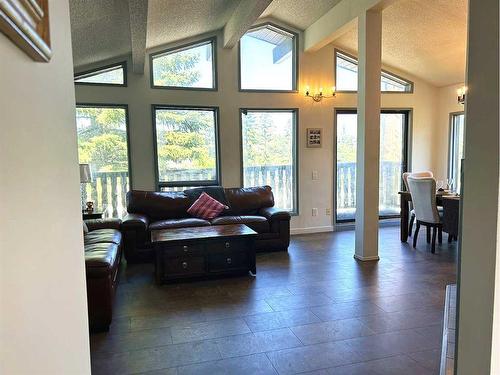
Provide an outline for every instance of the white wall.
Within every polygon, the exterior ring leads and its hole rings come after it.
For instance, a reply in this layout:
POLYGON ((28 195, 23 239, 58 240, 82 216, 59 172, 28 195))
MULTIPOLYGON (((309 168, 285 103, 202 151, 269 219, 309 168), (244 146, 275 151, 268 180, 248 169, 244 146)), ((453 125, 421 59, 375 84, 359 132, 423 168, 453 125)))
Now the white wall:
POLYGON ((90 374, 90 365, 82 230, 80 207, 75 120, 73 75, 68 0, 51 0, 50 5, 50 30, 54 55, 50 63, 35 63, 0 33, 0 129, 0 374, 90 374))
MULTIPOLYGON (((217 92, 151 89, 149 81, 149 64, 146 63, 144 75, 136 75, 129 72, 128 87, 97 87, 76 85, 76 102, 129 104, 132 182, 135 189, 155 189, 151 104, 192 105, 220 106, 222 184, 227 187, 240 185, 239 107, 289 108, 299 108, 299 215, 292 218, 294 232, 332 229, 333 216, 326 216, 326 208, 333 208, 334 128, 334 108, 356 108, 356 94, 338 93, 336 98, 324 100, 320 103, 315 103, 304 95, 305 84, 313 88, 333 86, 334 46, 330 44, 315 53, 299 53, 299 93, 247 93, 238 91, 238 47, 231 50, 221 49, 220 33, 218 39, 218 70, 219 88, 217 92), (323 127, 324 146, 320 149, 307 149, 305 140, 307 127, 323 127), (312 180, 312 170, 319 171, 319 180, 312 180), (318 208, 318 216, 312 217, 312 208, 318 208)), ((382 94, 382 108, 396 108, 413 109, 412 133, 412 169, 417 170, 434 169, 434 150, 431 141, 436 124, 437 88, 413 76, 387 68, 415 82, 414 94, 382 94)), ((208 34, 167 46, 168 48, 205 38, 215 34, 208 34)), ((165 49, 164 45, 149 52, 165 49)), ((116 61, 124 60, 117 57, 116 61)))

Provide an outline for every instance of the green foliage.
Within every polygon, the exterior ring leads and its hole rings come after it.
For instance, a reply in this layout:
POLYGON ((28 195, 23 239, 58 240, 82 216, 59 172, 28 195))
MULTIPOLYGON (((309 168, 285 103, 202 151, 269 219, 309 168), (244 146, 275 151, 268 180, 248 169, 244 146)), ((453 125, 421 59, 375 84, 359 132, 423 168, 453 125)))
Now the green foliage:
POLYGON ((125 140, 121 136, 114 134, 104 134, 93 137, 90 141, 82 142, 79 149, 80 151, 80 160, 83 162, 90 162, 99 172, 116 171, 127 171, 127 145, 125 140))
MULTIPOLYGON (((291 152, 293 139, 292 130, 292 124, 288 122, 282 126, 278 126, 273 120, 274 113, 261 112, 263 113, 251 112, 243 116, 243 125, 244 148, 245 166, 252 166, 290 165, 292 163, 291 156, 291 152)), ((280 120, 279 125, 283 124, 280 120)))
POLYGON ((78 144, 79 152, 79 159, 81 163, 90 163, 95 172, 118 171, 127 171, 128 162, 127 153, 127 139, 125 121, 125 110, 118 108, 101 108, 79 107, 77 111, 78 144))
POLYGON ((200 72, 195 68, 200 59, 199 53, 187 51, 183 51, 181 52, 175 53, 156 58, 154 61, 154 79, 155 85, 170 86, 180 86, 189 87, 200 78, 200 72))
POLYGON ((156 112, 157 135, 158 149, 158 158, 160 173, 165 173, 169 170, 211 168, 215 168, 215 131, 212 111, 164 109, 156 112))
POLYGON ((356 133, 351 134, 343 134, 341 141, 337 143, 337 162, 356 162, 356 148, 357 146, 356 133))

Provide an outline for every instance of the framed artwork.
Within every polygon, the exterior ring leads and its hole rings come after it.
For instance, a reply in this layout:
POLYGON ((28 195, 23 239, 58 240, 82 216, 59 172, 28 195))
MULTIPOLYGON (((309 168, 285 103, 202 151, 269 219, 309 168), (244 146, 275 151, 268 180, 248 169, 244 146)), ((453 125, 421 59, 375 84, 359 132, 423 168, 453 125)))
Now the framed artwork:
POLYGON ((320 148, 322 145, 322 129, 320 128, 307 128, 307 147, 312 148, 320 148))
POLYGON ((52 53, 50 45, 49 18, 48 0, 0 0, 0 31, 5 34, 8 38, 35 61, 43 62, 47 62, 51 59, 52 53))

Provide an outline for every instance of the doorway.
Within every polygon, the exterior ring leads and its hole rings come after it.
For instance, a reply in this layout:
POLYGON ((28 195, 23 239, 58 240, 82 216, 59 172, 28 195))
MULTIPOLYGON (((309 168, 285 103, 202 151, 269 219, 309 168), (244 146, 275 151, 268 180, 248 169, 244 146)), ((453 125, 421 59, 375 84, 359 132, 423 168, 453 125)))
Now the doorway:
MULTIPOLYGON (((397 193, 403 188, 402 175, 408 168, 409 110, 388 109, 381 111, 380 138, 380 160, 379 209, 379 219, 399 218, 400 207, 397 193)), ((357 113, 355 109, 336 110, 335 115, 336 153, 335 174, 335 223, 341 223, 354 222, 356 205, 356 158, 357 136, 357 113)))

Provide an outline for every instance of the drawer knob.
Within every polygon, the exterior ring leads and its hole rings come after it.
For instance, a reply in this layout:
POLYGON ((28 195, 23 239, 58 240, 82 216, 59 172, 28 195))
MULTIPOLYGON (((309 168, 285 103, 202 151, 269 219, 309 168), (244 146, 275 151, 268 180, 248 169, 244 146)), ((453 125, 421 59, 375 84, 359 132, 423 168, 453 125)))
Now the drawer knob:
POLYGON ((183 269, 187 269, 188 265, 188 263, 187 262, 183 262, 182 265, 183 269))
POLYGON ((188 250, 188 246, 184 245, 183 248, 184 252, 187 252, 188 250))
POLYGON ((226 242, 225 245, 226 248, 229 248, 230 247, 230 243, 228 242, 226 242))
POLYGON ((226 260, 227 264, 231 264, 232 262, 232 260, 229 256, 226 260))

